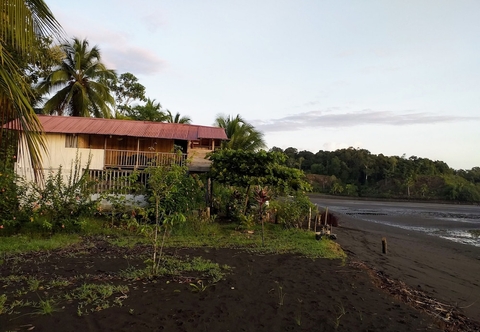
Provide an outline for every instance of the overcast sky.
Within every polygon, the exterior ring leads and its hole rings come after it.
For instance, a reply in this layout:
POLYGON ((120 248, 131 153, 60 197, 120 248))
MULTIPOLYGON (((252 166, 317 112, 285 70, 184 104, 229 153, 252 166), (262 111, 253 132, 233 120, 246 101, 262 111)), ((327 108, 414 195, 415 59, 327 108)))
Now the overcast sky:
POLYGON ((212 125, 217 114, 241 115, 264 133, 268 147, 293 147, 314 152, 348 147, 363 148, 375 154, 416 156, 445 161, 452 167, 468 169, 480 165, 480 1, 446 0, 331 1, 273 0, 164 1, 150 0, 85 0, 79 1, 45 0, 70 37, 87 38, 91 45, 99 45, 105 64, 119 73, 132 72, 146 88, 147 96, 160 102, 164 108, 190 116, 195 124, 212 125))

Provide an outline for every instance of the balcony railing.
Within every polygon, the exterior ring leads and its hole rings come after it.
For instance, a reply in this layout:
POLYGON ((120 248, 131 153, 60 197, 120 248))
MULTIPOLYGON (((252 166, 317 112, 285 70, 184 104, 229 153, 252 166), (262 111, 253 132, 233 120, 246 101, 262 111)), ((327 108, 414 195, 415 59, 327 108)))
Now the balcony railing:
POLYGON ((148 152, 140 151, 140 152, 129 150, 105 150, 105 167, 110 168, 135 169, 143 169, 149 166, 161 166, 180 165, 184 165, 187 158, 186 154, 155 152, 148 152))
POLYGON ((145 192, 148 181, 148 174, 144 172, 136 172, 132 170, 89 170, 89 177, 92 182, 93 188, 92 187, 94 193, 102 193, 106 191, 112 194, 141 194, 145 192))

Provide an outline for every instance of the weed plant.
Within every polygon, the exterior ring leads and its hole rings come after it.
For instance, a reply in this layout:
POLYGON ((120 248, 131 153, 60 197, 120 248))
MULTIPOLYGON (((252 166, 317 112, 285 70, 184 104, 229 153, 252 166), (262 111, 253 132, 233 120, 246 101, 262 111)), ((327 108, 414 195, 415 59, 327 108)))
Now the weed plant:
POLYGON ((104 284, 84 283, 84 284, 76 288, 71 292, 65 295, 65 299, 70 301, 74 300, 78 300, 78 307, 77 314, 81 315, 87 313, 89 308, 92 311, 99 311, 116 305, 121 306, 123 302, 123 299, 127 298, 127 294, 129 290, 128 286, 122 285, 115 285, 106 283, 104 284), (110 299, 114 294, 118 294, 119 296, 112 300, 110 299))
POLYGON ((44 300, 40 298, 40 300, 38 304, 35 305, 36 309, 35 314, 44 315, 51 315, 53 312, 58 311, 55 301, 52 299, 46 299, 44 300))
POLYGON ((283 286, 277 281, 275 281, 275 282, 277 289, 278 304, 280 307, 284 305, 284 302, 286 294, 283 289, 283 286))
POLYGON ((21 229, 25 232, 42 233, 72 232, 80 230, 81 225, 78 221, 81 216, 92 215, 96 210, 98 202, 91 199, 91 195, 93 188, 93 183, 89 178, 89 168, 91 156, 85 166, 86 170, 84 170, 81 161, 81 155, 77 154, 75 159, 71 165, 69 174, 64 174, 62 165, 56 172, 52 171, 48 174, 44 182, 30 182, 21 184, 23 187, 20 194, 20 202, 21 209, 15 224, 9 225, 17 230, 21 229))
POLYGON ((202 280, 198 280, 198 282, 196 283, 190 283, 191 290, 194 292, 201 293, 199 292, 204 292, 208 287, 213 285, 214 284, 207 285, 209 284, 204 284, 202 280))
POLYGON ((3 314, 7 312, 6 304, 7 300, 7 295, 5 294, 1 294, 0 297, 0 314, 3 314))
POLYGON ((14 227, 18 222, 17 218, 18 218, 17 214, 19 209, 19 202, 18 198, 23 190, 17 184, 17 178, 14 169, 14 164, 16 157, 13 152, 9 151, 5 153, 3 149, 1 149, 0 154, 0 212, 1 210, 0 219, 0 235, 9 235, 13 233, 14 227))

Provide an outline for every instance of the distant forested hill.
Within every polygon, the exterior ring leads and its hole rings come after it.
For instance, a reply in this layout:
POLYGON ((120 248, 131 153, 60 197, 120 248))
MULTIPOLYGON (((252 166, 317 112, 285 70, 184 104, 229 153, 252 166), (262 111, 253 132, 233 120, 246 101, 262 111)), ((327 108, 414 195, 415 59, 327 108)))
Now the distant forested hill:
POLYGON ((427 158, 399 156, 372 155, 368 150, 351 148, 332 151, 319 151, 315 154, 309 151, 299 151, 291 147, 284 150, 275 147, 270 150, 285 153, 288 157, 287 166, 303 169, 316 192, 328 193, 335 195, 392 198, 428 199, 470 202, 480 202, 480 167, 475 167, 469 170, 455 170, 451 168, 443 161, 433 161, 427 158))

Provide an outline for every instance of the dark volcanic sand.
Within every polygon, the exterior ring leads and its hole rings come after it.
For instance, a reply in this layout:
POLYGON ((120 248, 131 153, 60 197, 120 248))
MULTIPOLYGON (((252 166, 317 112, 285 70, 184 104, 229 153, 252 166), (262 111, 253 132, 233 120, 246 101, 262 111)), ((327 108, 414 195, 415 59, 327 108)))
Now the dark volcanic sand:
MULTIPOLYGON (((384 220, 400 225, 418 227, 438 227, 452 229, 465 227, 465 222, 447 222, 443 216, 467 216, 471 220, 480 217, 480 207, 421 203, 357 201, 342 200, 318 197, 312 197, 312 201, 320 206, 336 206, 342 213, 335 212, 335 208, 329 209, 340 218, 340 227, 335 230, 338 235, 338 241, 349 256, 349 259, 362 261, 396 279, 402 280, 415 289, 421 290, 441 301, 451 304, 476 321, 480 321, 480 247, 458 243, 419 231, 404 229, 378 223, 384 220), (382 236, 387 238, 388 255, 382 254, 382 236), (349 213, 360 210, 370 211, 372 215, 349 213), (390 215, 392 210, 405 212, 390 215)), ((471 223, 470 228, 479 228, 480 224, 471 223)))
MULTIPOLYGON (((73 284, 63 289, 44 289, 29 293, 23 297, 35 301, 64 293, 87 282, 105 282, 127 285, 130 290, 122 305, 78 316, 76 302, 69 303, 65 300, 57 304, 58 311, 49 316, 32 315, 33 308, 21 308, 19 314, 0 316, 0 331, 170 331, 439 331, 447 328, 451 331, 480 331, 480 296, 480 247, 456 243, 422 232, 384 225, 375 221, 387 219, 397 223, 422 227, 432 223, 450 226, 445 221, 410 212, 414 210, 453 213, 459 208, 455 206, 401 203, 353 202, 314 197, 312 200, 322 206, 359 206, 373 212, 368 221, 361 215, 336 213, 340 220, 340 227, 336 228, 337 240, 349 256, 346 263, 338 260, 310 259, 293 255, 259 255, 240 250, 207 248, 168 250, 169 255, 202 256, 220 264, 226 264, 232 267, 225 279, 210 286, 202 292, 195 292, 189 284, 196 281, 196 276, 170 277, 131 281, 121 279, 117 272, 130 266, 144 267, 145 247, 137 247, 131 250, 112 247, 102 240, 87 241, 78 248, 25 255, 15 265, 9 257, 0 268, 0 278, 13 274, 33 276, 47 281, 59 277, 70 280, 73 284), (400 209, 411 209, 409 213, 390 216, 384 211, 392 207, 400 209), (421 306, 428 303, 427 310, 436 309, 437 317, 430 316, 412 306, 421 306), (381 254, 381 237, 387 237, 388 255, 381 254), (283 305, 280 297, 280 287, 283 295, 283 305), (446 306, 436 306, 437 300, 446 306)), ((3 286, 0 280, 0 293, 6 293, 11 301, 14 288, 26 287, 26 282, 3 286)), ((467 214, 474 214, 478 207, 459 207, 467 214)))
MULTIPOLYGON (((203 256, 221 264, 227 264, 233 268, 225 279, 201 292, 193 292, 188 280, 163 277, 151 280, 128 281, 119 279, 116 272, 129 266, 142 265, 141 260, 123 257, 136 253, 110 247, 105 242, 97 241, 94 248, 80 250, 74 255, 65 250, 52 252, 48 255, 38 254, 23 256, 24 261, 14 264, 10 261, 0 266, 0 273, 2 277, 12 274, 28 274, 44 280, 61 277, 73 281, 77 287, 85 282, 109 282, 128 285, 130 291, 122 306, 110 308, 78 317, 77 304, 63 301, 57 305, 59 311, 50 316, 32 315, 32 308, 21 308, 21 314, 11 315, 0 315, 0 331, 7 331, 67 331, 279 331, 439 331, 438 322, 432 318, 399 301, 376 287, 365 270, 348 265, 343 265, 341 261, 321 259, 314 260, 293 255, 258 255, 231 249, 189 249, 170 251, 169 254, 203 256), (282 306, 279 292, 280 286, 284 295, 282 306)), ((32 300, 54 296, 54 290, 44 289, 29 295, 32 300)), ((11 297, 12 286, 0 285, 1 289, 11 297)))

